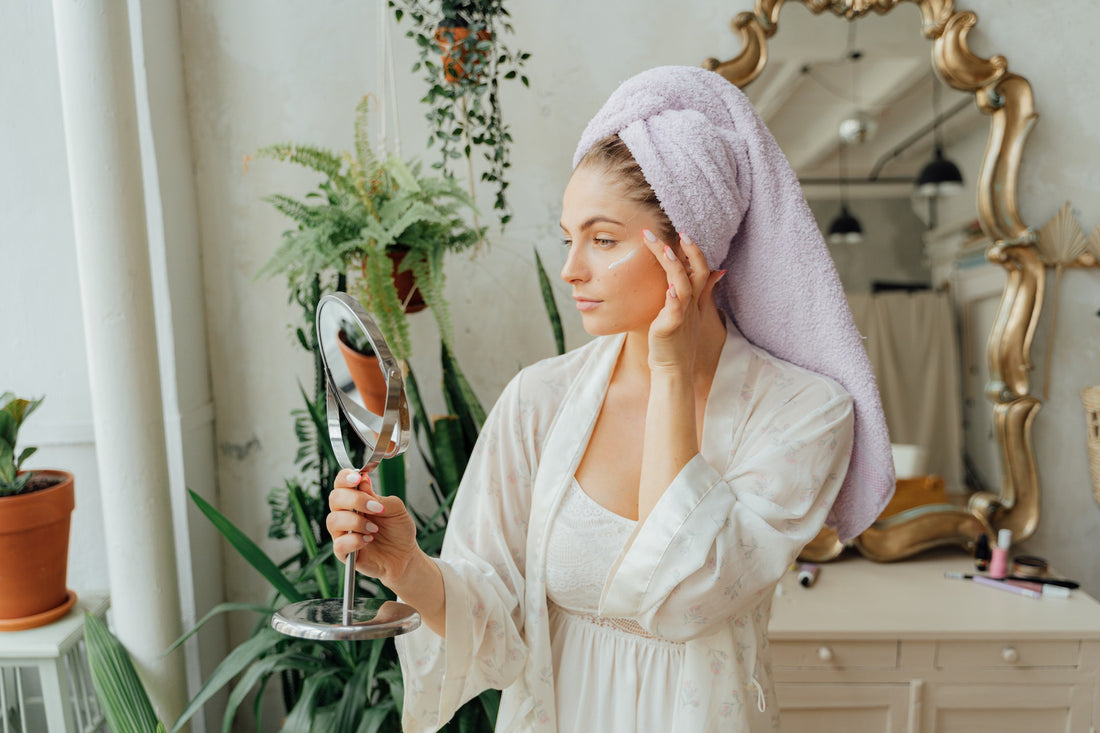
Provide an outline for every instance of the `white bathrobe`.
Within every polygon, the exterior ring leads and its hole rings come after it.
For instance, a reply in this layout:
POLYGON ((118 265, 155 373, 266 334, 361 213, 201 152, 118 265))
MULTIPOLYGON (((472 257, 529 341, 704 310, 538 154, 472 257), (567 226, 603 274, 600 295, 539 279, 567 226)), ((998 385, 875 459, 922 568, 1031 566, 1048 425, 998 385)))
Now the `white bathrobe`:
MULTIPOLYGON (((666 691, 677 732, 773 730, 778 724, 766 634, 774 587, 802 547, 818 533, 845 476, 852 444, 853 416, 851 398, 835 382, 782 361, 752 345, 730 327, 707 403, 700 451, 673 480, 645 522, 639 524, 612 567, 602 593, 599 615, 636 621, 648 634, 685 644, 679 688, 666 691)), ((504 689, 496 731, 556 731, 555 690, 545 582, 546 542, 556 511, 584 453, 623 342, 622 335, 599 338, 574 351, 525 368, 509 383, 486 421, 457 496, 440 559, 446 597, 446 641, 425 627, 397 639, 405 686, 403 721, 405 731, 436 731, 463 703, 488 688, 504 689)))

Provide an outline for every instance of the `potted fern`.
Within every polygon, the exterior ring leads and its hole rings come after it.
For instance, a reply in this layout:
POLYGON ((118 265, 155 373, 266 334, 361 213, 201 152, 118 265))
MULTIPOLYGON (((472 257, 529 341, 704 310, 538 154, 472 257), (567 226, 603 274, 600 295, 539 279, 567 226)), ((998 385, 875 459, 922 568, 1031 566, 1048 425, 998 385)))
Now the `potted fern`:
POLYGON ((482 240, 485 228, 469 224, 466 218, 477 216, 473 200, 449 174, 424 175, 418 162, 408 162, 393 153, 375 154, 368 135, 368 96, 356 107, 354 153, 337 154, 317 146, 291 143, 272 145, 258 150, 257 155, 304 166, 325 176, 316 189, 301 200, 277 193, 264 199, 299 225, 284 234, 280 246, 259 274, 286 273, 293 301, 304 302, 318 272, 349 273, 347 291, 358 298, 375 318, 396 357, 407 358, 411 351, 406 313, 414 311, 417 292, 434 316, 445 344, 452 344, 449 309, 444 296, 444 254, 467 250, 482 240), (403 278, 411 280, 399 290, 403 278))
POLYGON ((74 481, 71 473, 55 470, 22 471, 22 465, 37 449, 29 447, 16 454, 17 437, 22 423, 41 403, 43 399, 26 400, 6 391, 0 398, 0 630, 27 629, 47 624, 65 614, 77 598, 66 586, 67 562, 71 514, 75 506, 74 481))

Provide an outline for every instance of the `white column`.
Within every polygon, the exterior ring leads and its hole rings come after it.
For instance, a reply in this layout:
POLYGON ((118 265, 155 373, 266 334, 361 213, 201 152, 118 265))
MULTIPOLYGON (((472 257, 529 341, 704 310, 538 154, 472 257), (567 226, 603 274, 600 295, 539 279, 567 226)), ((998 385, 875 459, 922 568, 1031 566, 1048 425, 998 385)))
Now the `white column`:
POLYGON ((54 0, 53 5, 76 244, 106 540, 113 620, 118 635, 132 655, 160 717, 170 726, 186 703, 183 656, 159 657, 181 633, 179 598, 157 352, 126 3, 118 0, 54 0))

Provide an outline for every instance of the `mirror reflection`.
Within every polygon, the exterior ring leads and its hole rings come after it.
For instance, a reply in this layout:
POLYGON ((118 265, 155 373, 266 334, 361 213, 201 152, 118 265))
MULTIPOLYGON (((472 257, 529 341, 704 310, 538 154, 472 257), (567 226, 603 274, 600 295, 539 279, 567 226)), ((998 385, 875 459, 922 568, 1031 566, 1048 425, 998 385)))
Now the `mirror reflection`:
MULTIPOLYGON (((332 394, 349 426, 366 447, 366 454, 361 461, 353 462, 371 467, 384 457, 392 457, 403 450, 409 439, 409 411, 400 368, 373 322, 358 303, 343 292, 322 298, 317 311, 317 335, 332 394)), ((330 437, 339 457, 339 445, 344 446, 344 439, 337 426, 335 435, 330 413, 330 437)), ((347 468, 360 468, 349 459, 347 468)))
POLYGON ((984 261, 985 238, 977 221, 976 188, 990 123, 975 105, 973 94, 955 90, 939 78, 932 66, 931 42, 922 36, 919 9, 899 6, 887 15, 868 15, 854 21, 815 14, 795 2, 783 7, 778 33, 769 41, 767 65, 746 91, 791 162, 832 253, 878 379, 892 441, 899 481, 897 496, 883 516, 917 505, 947 502, 962 505, 971 491, 1001 485, 1000 469, 989 404, 983 393, 988 376, 984 345, 995 318, 1004 278, 1001 269, 984 261))

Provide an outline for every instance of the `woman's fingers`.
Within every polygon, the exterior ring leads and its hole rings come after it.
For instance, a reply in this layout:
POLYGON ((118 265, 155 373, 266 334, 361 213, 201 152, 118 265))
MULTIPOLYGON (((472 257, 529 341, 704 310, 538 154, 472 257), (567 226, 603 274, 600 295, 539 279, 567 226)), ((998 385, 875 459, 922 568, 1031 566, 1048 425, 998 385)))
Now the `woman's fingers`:
POLYGON ((691 283, 693 296, 696 300, 700 298, 707 284, 710 273, 709 267, 701 250, 687 234, 680 233, 681 248, 688 262, 687 272, 691 283))
POLYGON ((670 288, 669 298, 685 303, 691 299, 692 295, 691 282, 683 265, 669 246, 659 240, 653 232, 647 229, 643 229, 643 240, 650 251, 662 266, 665 271, 670 288))

